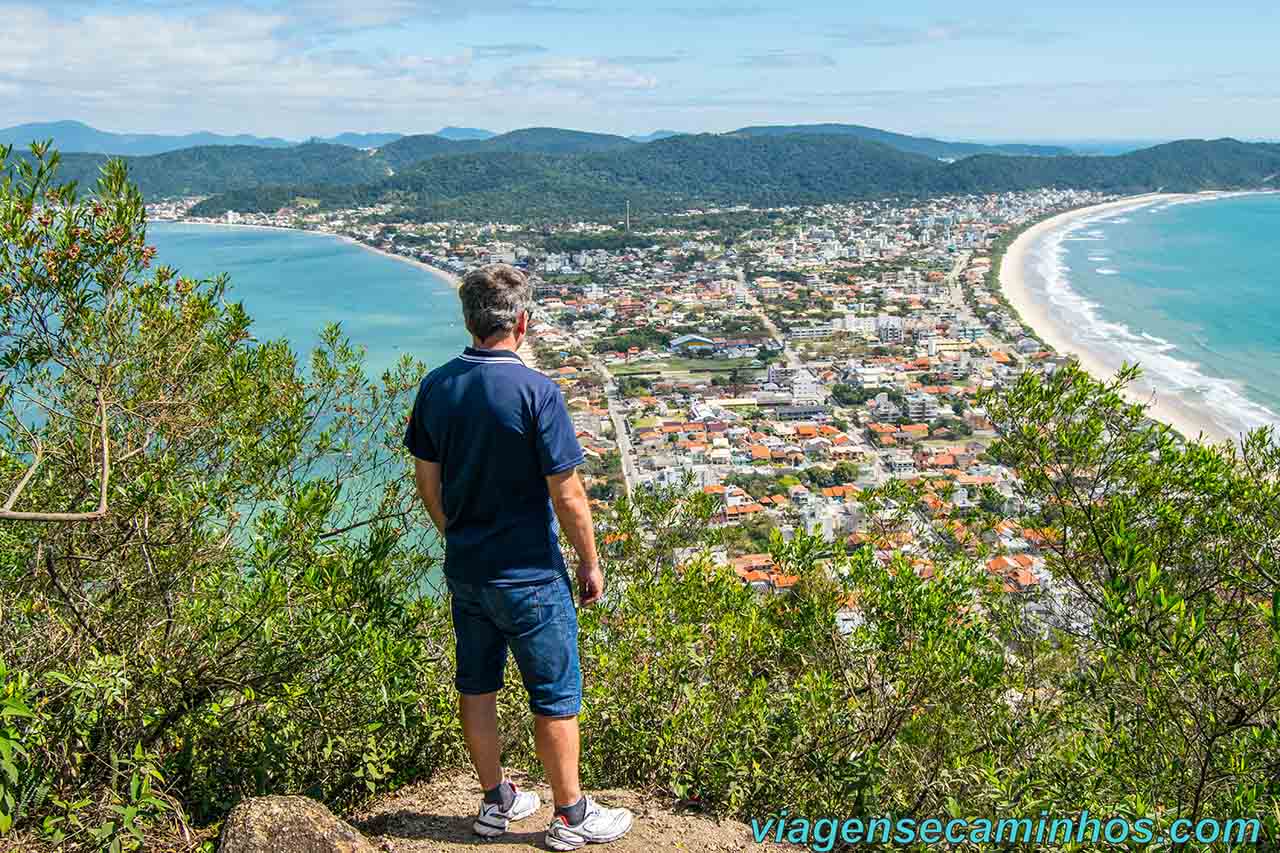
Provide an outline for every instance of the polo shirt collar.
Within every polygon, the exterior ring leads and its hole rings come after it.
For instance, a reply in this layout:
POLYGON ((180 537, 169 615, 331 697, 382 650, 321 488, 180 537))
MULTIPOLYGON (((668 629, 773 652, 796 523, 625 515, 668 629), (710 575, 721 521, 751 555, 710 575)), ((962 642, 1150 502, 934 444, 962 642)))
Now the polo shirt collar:
POLYGON ((523 365, 523 361, 515 351, 503 349, 490 349, 467 346, 460 357, 465 361, 476 363, 513 363, 523 365))

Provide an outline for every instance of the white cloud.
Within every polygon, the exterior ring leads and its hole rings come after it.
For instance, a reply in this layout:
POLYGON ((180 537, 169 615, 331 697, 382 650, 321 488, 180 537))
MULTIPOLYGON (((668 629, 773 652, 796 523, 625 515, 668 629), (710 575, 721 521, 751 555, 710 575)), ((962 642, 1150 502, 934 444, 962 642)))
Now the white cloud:
POLYGON ((950 20, 929 23, 917 26, 902 26, 880 25, 832 33, 831 38, 862 47, 897 47, 967 41, 996 41, 1012 43, 1044 44, 1070 37, 1068 33, 1015 21, 1008 22, 969 20, 950 20))
MULTIPOLYGON (((174 132, 205 129, 302 137, 361 128, 362 121, 415 133, 462 120, 477 121, 499 102, 509 106, 494 124, 509 125, 536 116, 545 120, 547 107, 561 103, 569 90, 578 104, 604 92, 652 88, 655 79, 627 68, 595 59, 566 57, 481 75, 474 65, 477 49, 469 48, 433 55, 348 50, 340 42, 312 45, 298 35, 297 20, 272 8, 224 10, 177 15, 151 8, 125 12, 93 11, 77 17, 58 15, 37 6, 7 7, 6 26, 0 30, 0 113, 19 121, 74 117, 111 130, 174 132), (545 93, 541 101, 529 92, 539 89, 545 93)), ((405 4, 395 0, 371 0, 368 21, 382 20, 405 4)))
POLYGON ((530 43, 507 42, 507 43, 473 45, 471 49, 477 59, 506 59, 521 56, 546 53, 548 49, 542 45, 530 43))
POLYGON ((306 21, 309 27, 332 31, 357 30, 397 25, 416 20, 458 20, 471 17, 491 15, 543 15, 579 14, 589 10, 548 0, 353 0, 288 0, 279 4, 281 10, 287 9, 292 16, 306 21))
POLYGON ((657 79, 625 66, 598 59, 574 58, 563 58, 519 66, 507 70, 498 78, 502 82, 521 86, 536 87, 546 86, 581 91, 599 89, 646 90, 656 88, 657 79))
POLYGON ((738 64, 750 67, 782 68, 831 67, 836 65, 835 58, 824 53, 776 49, 765 52, 752 54, 743 57, 738 64))

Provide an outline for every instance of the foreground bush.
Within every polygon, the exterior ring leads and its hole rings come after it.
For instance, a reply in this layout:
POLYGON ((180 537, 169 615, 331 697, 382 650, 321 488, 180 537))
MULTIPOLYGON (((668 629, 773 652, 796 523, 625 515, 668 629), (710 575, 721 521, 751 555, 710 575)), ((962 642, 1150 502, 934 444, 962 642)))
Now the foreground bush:
POLYGON ((256 342, 241 305, 226 302, 225 281, 191 282, 162 267, 151 271, 142 202, 118 163, 108 167, 92 199, 52 183, 56 158, 38 150, 33 160, 8 169, 0 190, 1 282, 0 482, 4 487, 0 540, 0 695, 5 703, 0 742, 0 829, 34 820, 52 841, 109 845, 134 838, 149 821, 207 823, 245 794, 292 789, 337 802, 459 758, 447 681, 446 624, 425 584, 435 560, 420 532, 403 479, 398 432, 418 370, 407 364, 372 384, 363 377, 358 356, 332 328, 304 372, 285 342, 256 342))

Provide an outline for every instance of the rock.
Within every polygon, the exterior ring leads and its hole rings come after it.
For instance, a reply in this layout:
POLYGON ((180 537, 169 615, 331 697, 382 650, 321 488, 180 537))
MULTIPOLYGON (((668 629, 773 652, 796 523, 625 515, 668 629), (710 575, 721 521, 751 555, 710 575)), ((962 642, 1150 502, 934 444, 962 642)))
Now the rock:
POLYGON ((223 823, 218 853, 379 853, 379 849, 345 821, 339 819, 320 803, 301 796, 270 796, 250 799, 237 804, 223 823))

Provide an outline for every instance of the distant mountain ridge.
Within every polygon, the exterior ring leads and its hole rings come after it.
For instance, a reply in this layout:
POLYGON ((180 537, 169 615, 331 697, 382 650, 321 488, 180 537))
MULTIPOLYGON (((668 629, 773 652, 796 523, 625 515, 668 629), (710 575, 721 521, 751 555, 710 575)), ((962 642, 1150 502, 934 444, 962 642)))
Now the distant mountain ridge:
POLYGON ((287 148, 309 143, 344 145, 355 148, 369 148, 386 144, 402 137, 400 133, 345 133, 330 137, 315 137, 304 142, 276 137, 263 137, 246 134, 224 135, 208 132, 173 135, 145 133, 118 133, 100 130, 78 121, 31 123, 0 129, 0 144, 26 148, 31 142, 52 139, 57 150, 68 153, 85 153, 127 156, 147 156, 200 147, 229 146, 247 146, 263 148, 287 148))
POLYGON ((65 152, 80 152, 143 156, 163 153, 184 148, 225 145, 248 145, 267 148, 281 148, 298 144, 281 138, 246 135, 231 136, 202 132, 179 135, 114 133, 97 129, 78 121, 58 121, 54 122, 24 124, 0 130, 0 144, 11 144, 23 149, 32 142, 53 139, 58 150, 65 152))
POLYGON ((307 141, 315 143, 341 145, 363 149, 376 148, 403 138, 404 134, 396 133, 365 133, 349 132, 326 138, 314 138, 307 141))
POLYGON ((943 141, 926 137, 911 136, 860 125, 840 124, 811 124, 807 125, 775 125, 746 127, 733 131, 731 135, 756 136, 773 136, 798 134, 841 135, 852 136, 869 141, 883 143, 900 150, 940 159, 955 159, 982 154, 1001 154, 1021 156, 1059 156, 1071 154, 1071 150, 1060 146, 1020 144, 989 144, 943 141))
POLYGON ((948 162, 844 134, 735 135, 681 135, 651 143, 583 153, 560 154, 499 150, 428 156, 370 184, 265 185, 226 192, 199 205, 192 213, 214 217, 227 211, 274 212, 306 197, 330 208, 390 202, 408 219, 536 220, 617 219, 628 201, 634 214, 743 204, 758 207, 829 203, 883 197, 920 198, 943 195, 1003 192, 1053 187, 1097 190, 1120 194, 1158 190, 1192 192, 1210 189, 1280 188, 1280 146, 1243 143, 1233 139, 1180 141, 1118 156, 1018 156, 985 154, 948 162))
POLYGON ((474 128, 450 126, 446 126, 433 135, 452 140, 484 140, 499 135, 489 130, 474 128))
MULTIPOLYGON (((677 134, 646 143, 619 136, 545 127, 522 129, 482 139, 448 139, 435 134, 404 136, 367 148, 313 142, 286 146, 213 145, 127 158, 132 175, 149 198, 214 195, 197 212, 212 215, 228 210, 275 211, 303 197, 330 206, 373 203, 397 204, 408 216, 435 218, 609 218, 631 200, 634 210, 669 210, 741 204, 764 206, 823 203, 874 197, 921 197, 1053 187, 1125 192, 1259 187, 1280 185, 1280 145, 1233 140, 1184 140, 1114 156, 1060 155, 1043 146, 982 146, 909 137, 854 125, 800 125, 775 128, 745 128, 726 134, 677 134), (979 152, 953 160, 956 144, 979 152)), ((96 178, 107 154, 64 153, 61 177, 87 183, 96 178)))
POLYGON ((660 129, 647 134, 629 136, 628 138, 635 142, 642 143, 652 142, 674 136, 683 135, 677 131, 660 129))
MULTIPOLYGON (((409 149, 432 147, 436 153, 463 153, 486 150, 519 150, 564 153, 603 150, 633 144, 646 144, 684 134, 666 129, 631 137, 545 127, 526 128, 501 134, 478 128, 447 126, 433 134, 416 134, 352 132, 306 140, 311 143, 344 145, 359 149, 384 148, 404 139, 420 140, 405 146, 409 149), (457 145, 440 145, 435 142, 423 143, 424 138, 457 145)), ((57 149, 64 152, 91 153, 127 156, 147 156, 195 147, 241 145, 275 148, 290 147, 306 143, 282 138, 247 135, 222 135, 206 132, 179 135, 114 133, 96 129, 77 120, 20 125, 0 130, 0 144, 13 144, 23 149, 34 140, 53 139, 57 149)), ((952 142, 902 134, 858 125, 838 124, 752 126, 741 128, 728 134, 752 136, 805 134, 851 136, 883 143, 900 150, 941 159, 953 159, 980 154, 1055 156, 1072 153, 1062 146, 952 142)))

